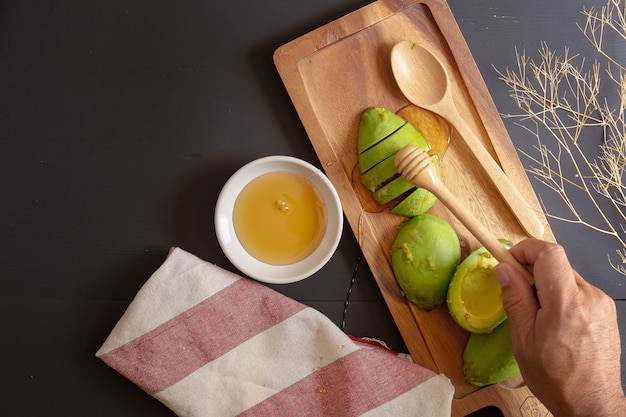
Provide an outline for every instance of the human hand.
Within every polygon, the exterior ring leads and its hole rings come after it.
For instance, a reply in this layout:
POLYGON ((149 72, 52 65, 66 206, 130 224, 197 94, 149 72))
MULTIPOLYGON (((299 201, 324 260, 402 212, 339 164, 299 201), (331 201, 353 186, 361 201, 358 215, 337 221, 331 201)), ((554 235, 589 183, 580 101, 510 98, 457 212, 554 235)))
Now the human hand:
POLYGON ((523 378, 530 389, 555 416, 626 416, 626 401, 621 383, 620 352, 620 341, 615 304, 611 298, 599 289, 585 281, 571 266, 563 248, 559 245, 535 239, 527 239, 511 248, 511 254, 532 273, 535 279, 535 288, 531 286, 518 270, 509 264, 501 263, 496 266, 495 273, 502 287, 503 303, 509 317, 513 352, 519 364, 523 378))

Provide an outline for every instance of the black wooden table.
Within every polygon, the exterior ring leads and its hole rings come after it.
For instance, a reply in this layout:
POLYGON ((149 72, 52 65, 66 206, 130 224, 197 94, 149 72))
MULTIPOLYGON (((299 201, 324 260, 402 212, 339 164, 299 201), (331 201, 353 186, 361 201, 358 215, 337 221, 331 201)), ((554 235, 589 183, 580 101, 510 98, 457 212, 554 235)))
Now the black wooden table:
MULTIPOLYGON (((282 1, 278 0, 213 2, 209 1, 27 1, 0 0, 0 318, 1 342, 0 416, 165 416, 173 413, 95 358, 94 354, 143 283, 162 262, 170 246, 178 246, 220 266, 234 270, 220 250, 213 229, 213 208, 222 184, 239 166, 264 155, 287 154, 320 164, 272 63, 275 48, 313 29, 369 3, 361 0, 282 1)), ((535 54, 543 40, 559 51, 567 44, 573 53, 594 53, 575 24, 583 24, 582 6, 603 6, 605 2, 483 0, 477 1, 450 0, 451 7, 501 113, 516 113, 516 106, 496 70, 515 66, 515 48, 535 54)), ((366 264, 360 260, 357 241, 347 226, 338 250, 328 265, 309 280, 273 288, 318 309, 352 335, 376 337, 398 351, 406 349, 366 264), (344 305, 353 275, 354 283, 346 315, 344 305)), ((616 273, 607 263, 607 253, 613 253, 617 242, 583 227, 552 220, 552 228, 580 273, 616 298, 624 335, 626 278, 616 273)), ((518 148, 532 151, 533 136, 509 119, 505 121, 518 148)), ((550 208, 556 197, 535 181, 533 185, 550 208)), ((610 44, 616 54, 626 55, 626 42, 610 44)))

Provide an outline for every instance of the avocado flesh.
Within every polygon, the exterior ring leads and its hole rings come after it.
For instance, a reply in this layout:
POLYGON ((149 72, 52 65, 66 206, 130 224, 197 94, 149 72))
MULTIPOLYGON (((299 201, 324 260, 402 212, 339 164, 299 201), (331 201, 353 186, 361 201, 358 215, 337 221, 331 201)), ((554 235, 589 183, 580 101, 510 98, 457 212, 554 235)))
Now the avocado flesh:
POLYGON ((363 112, 361 116, 358 132, 358 137, 357 146, 359 154, 385 138, 408 122, 394 113, 382 107, 370 107, 363 112))
POLYGON ((501 382, 519 375, 520 370, 512 351, 511 342, 509 321, 505 320, 490 333, 478 334, 480 333, 471 333, 463 354, 463 370, 465 378, 470 384, 480 387, 501 382))
POLYGON ((485 248, 481 247, 470 254, 459 266, 453 276, 448 290, 447 301, 449 311, 454 320, 464 329, 476 333, 487 333, 491 331, 506 319, 506 313, 502 304, 501 288, 493 271, 498 262, 485 248))
POLYGON ((442 305, 445 301, 450 280, 460 260, 461 252, 458 237, 452 228, 444 219, 428 214, 421 214, 405 221, 399 229, 391 249, 391 258, 394 274, 399 285, 407 299, 424 310, 431 310, 442 305))

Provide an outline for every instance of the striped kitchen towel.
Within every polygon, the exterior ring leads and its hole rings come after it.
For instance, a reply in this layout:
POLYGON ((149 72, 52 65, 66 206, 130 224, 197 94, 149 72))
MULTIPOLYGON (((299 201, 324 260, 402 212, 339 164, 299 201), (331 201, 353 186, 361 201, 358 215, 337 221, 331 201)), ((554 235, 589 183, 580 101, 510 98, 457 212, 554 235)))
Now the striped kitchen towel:
POLYGON ((450 416, 454 388, 446 377, 412 363, 385 349, 355 342, 322 314, 255 281, 233 274, 176 247, 139 291, 96 355, 107 364, 166 405, 179 416, 422 416, 450 416))

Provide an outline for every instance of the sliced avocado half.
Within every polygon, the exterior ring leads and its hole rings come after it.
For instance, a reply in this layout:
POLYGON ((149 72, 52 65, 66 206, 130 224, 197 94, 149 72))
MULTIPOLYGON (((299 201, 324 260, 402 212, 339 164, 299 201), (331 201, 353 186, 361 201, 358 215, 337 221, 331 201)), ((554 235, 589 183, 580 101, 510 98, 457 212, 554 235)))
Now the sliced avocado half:
POLYGON ((396 169, 394 161, 395 154, 388 157, 361 175, 361 181, 367 189, 373 192, 383 184, 388 182, 395 176, 399 175, 396 169))
POLYGON ((358 140, 357 149, 359 154, 374 145, 381 140, 385 138, 408 122, 394 113, 382 107, 370 107, 363 112, 361 116, 358 132, 358 140))
MULTIPOLYGON (((428 191, 417 188, 399 175, 394 162, 395 154, 407 145, 412 144, 428 151, 431 147, 417 129, 401 117, 382 107, 370 107, 362 114, 358 135, 358 158, 361 181, 368 190, 372 192, 375 200, 380 204, 384 205, 391 202, 393 206, 392 213, 407 217, 412 217, 425 212, 431 208, 436 201, 436 197, 428 191)), ((437 159, 433 156, 433 160, 437 163, 437 159)))
POLYGON ((408 144, 413 144, 427 150, 427 145, 422 135, 410 124, 406 123, 384 139, 359 154, 359 164, 361 172, 363 173, 370 169, 385 159, 393 155, 408 144))

